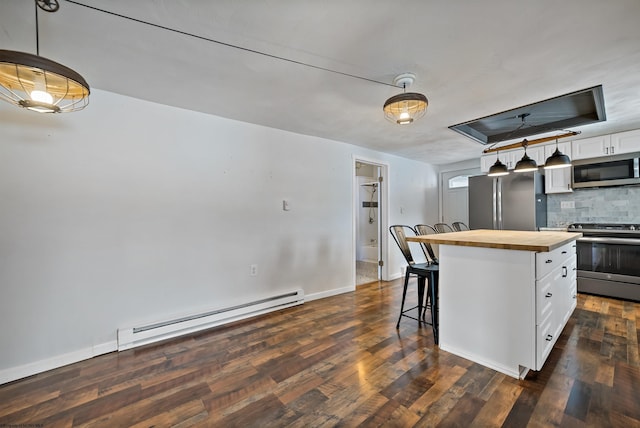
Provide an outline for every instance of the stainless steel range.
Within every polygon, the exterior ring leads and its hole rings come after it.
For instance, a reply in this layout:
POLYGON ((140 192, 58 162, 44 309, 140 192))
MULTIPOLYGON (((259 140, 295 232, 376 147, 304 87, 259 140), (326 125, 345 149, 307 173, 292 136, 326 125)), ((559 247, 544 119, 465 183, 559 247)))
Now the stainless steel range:
POLYGON ((577 283, 578 291, 612 297, 640 301, 640 224, 581 224, 570 225, 568 231, 583 233, 583 237, 577 240, 577 283))

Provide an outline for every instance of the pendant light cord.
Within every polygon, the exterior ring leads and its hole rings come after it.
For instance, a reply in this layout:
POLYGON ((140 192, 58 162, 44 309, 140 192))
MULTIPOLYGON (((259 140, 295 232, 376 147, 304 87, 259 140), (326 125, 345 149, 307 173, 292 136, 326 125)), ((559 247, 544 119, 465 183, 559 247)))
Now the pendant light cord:
POLYGON ((187 36, 228 47, 240 50, 291 63, 304 66, 315 69, 345 76, 396 88, 402 88, 402 87, 373 79, 368 78, 315 65, 252 49, 241 46, 228 43, 191 33, 142 20, 106 10, 97 7, 84 4, 74 0, 65 0, 69 3, 113 16, 168 31, 187 36))
POLYGON ((38 9, 39 7, 36 1, 34 1, 35 11, 36 34, 36 55, 39 56, 39 30, 38 13, 38 9))

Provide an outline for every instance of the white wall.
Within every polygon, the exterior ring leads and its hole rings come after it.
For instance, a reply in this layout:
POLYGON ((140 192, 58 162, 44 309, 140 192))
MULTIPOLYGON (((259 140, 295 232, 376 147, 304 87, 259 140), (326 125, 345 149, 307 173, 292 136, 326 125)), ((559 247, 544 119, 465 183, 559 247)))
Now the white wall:
MULTIPOLYGON (((353 236, 353 155, 361 155, 390 164, 390 221, 413 224, 437 218, 437 174, 432 166, 334 141, 295 134, 170 107, 94 90, 89 108, 67 115, 39 115, 4 104, 0 106, 0 201, 0 284, 2 295, 0 302, 0 382, 115 349, 116 329, 192 310, 217 308, 300 287, 310 299, 354 289, 353 236), (249 264, 259 264, 258 276, 249 276, 249 264), (290 200, 292 211, 282 211, 282 199, 290 200)), ((390 271, 398 273, 403 262, 392 246, 390 271)))

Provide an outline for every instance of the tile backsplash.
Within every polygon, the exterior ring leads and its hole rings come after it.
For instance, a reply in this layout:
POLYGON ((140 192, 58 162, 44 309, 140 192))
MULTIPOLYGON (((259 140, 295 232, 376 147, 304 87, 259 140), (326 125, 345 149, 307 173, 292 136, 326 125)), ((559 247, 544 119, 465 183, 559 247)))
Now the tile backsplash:
POLYGON ((561 194, 547 194, 547 226, 552 227, 564 227, 572 223, 640 223, 640 186, 630 186, 626 187, 613 187, 582 189, 577 189, 573 193, 561 194))

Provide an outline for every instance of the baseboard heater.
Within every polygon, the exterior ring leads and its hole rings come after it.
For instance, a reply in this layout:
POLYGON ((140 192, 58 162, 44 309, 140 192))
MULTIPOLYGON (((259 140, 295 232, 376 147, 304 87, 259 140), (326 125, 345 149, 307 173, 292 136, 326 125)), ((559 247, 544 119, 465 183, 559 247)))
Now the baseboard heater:
POLYGON ((226 308, 213 310, 195 314, 179 317, 169 320, 134 327, 118 329, 118 350, 121 351, 187 334, 247 318, 290 307, 304 303, 304 293, 302 289, 297 290, 226 308))

